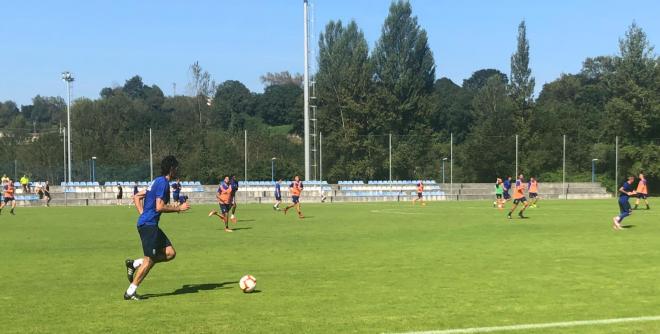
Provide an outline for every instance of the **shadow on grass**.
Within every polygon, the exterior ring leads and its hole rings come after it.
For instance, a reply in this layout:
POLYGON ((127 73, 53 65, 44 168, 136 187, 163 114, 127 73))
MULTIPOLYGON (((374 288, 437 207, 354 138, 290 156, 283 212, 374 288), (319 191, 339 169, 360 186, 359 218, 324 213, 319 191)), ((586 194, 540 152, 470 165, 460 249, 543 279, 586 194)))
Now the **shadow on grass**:
MULTIPOLYGON (((231 227, 230 225, 230 229, 234 231, 244 230, 248 230, 253 228, 251 227, 231 227)), ((224 226, 223 228, 217 229, 220 230, 224 230, 224 226)))
POLYGON ((238 220, 238 222, 253 222, 256 220, 252 219, 242 219, 238 220))
POLYGON ((236 284, 239 282, 235 281, 231 281, 229 282, 216 283, 198 284, 186 284, 179 288, 171 292, 164 293, 148 294, 143 295, 140 297, 147 298, 153 298, 169 296, 197 293, 201 291, 205 291, 221 289, 228 289, 232 287, 227 287, 224 285, 236 284))
POLYGON ((627 229, 635 227, 636 226, 631 224, 629 225, 623 225, 620 227, 627 229))

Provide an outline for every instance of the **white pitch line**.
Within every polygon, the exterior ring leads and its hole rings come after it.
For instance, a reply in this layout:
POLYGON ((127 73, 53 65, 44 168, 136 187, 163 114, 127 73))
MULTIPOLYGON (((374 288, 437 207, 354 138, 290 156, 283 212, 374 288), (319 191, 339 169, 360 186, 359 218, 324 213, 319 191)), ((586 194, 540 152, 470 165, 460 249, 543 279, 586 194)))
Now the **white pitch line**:
POLYGON ((510 331, 514 331, 534 329, 554 328, 573 327, 595 325, 602 325, 623 323, 660 321, 660 316, 645 316, 641 317, 621 318, 608 319, 575 321, 548 323, 528 324, 488 327, 482 327, 455 329, 437 330, 425 331, 405 332, 399 334, 462 334, 485 333, 510 331))

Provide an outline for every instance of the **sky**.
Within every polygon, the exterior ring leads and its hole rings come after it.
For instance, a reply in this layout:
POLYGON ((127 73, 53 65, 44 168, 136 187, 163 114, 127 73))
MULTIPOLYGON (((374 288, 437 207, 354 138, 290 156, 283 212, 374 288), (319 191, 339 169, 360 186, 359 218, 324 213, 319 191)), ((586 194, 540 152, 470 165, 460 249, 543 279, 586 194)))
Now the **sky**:
MULTIPOLYGON (((33 96, 63 96, 67 93, 60 72, 71 71, 75 78, 72 94, 74 99, 80 97, 97 98, 104 87, 121 85, 132 76, 139 74, 147 85, 157 84, 167 95, 172 95, 176 83, 176 94, 188 94, 189 66, 197 60, 217 83, 227 80, 239 80, 255 93, 264 91, 259 77, 266 72, 303 72, 303 0, 208 1, 136 0, 69 0, 49 1, 23 0, 0 2, 0 39, 0 101, 13 100, 19 105, 30 104, 33 96)), ((447 77, 459 84, 476 70, 493 67, 509 75, 511 54, 515 51, 518 24, 524 19, 527 24, 532 73, 536 78, 536 92, 563 73, 577 73, 586 57, 617 54, 619 40, 633 20, 645 30, 652 45, 660 46, 660 1, 567 0, 539 1, 507 0, 491 1, 411 0, 413 12, 422 28, 426 30, 436 63, 436 78, 447 77)), ((316 49, 319 33, 330 20, 355 21, 363 31, 372 50, 378 38, 390 4, 390 0, 311 0, 313 16, 313 45, 316 49)))

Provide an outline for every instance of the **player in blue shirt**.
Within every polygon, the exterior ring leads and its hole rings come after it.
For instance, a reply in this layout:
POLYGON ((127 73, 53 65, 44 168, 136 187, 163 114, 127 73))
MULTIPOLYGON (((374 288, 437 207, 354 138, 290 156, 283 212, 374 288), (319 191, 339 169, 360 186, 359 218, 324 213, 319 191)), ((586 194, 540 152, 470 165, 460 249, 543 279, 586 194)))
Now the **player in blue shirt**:
POLYGON ((173 204, 175 205, 179 205, 180 203, 180 196, 181 188, 180 179, 177 178, 175 182, 171 185, 172 191, 172 197, 174 202, 173 204))
POLYGON ((237 219, 235 216, 235 212, 237 207, 236 200, 236 193, 238 190, 239 186, 238 181, 235 175, 232 175, 230 182, 232 188, 231 197, 231 219, 233 223, 237 223, 237 219))
POLYGON ((280 178, 275 184, 275 190, 274 194, 275 198, 275 203, 273 207, 273 209, 278 211, 280 210, 279 206, 281 203, 282 198, 281 197, 281 185, 282 179, 280 178))
POLYGON ((125 300, 141 300, 135 291, 156 263, 169 261, 175 258, 176 252, 167 236, 158 226, 161 213, 181 212, 188 210, 191 206, 186 202, 178 206, 169 205, 170 193, 170 186, 169 182, 175 178, 177 173, 178 162, 174 156, 166 156, 161 163, 161 176, 154 179, 146 191, 141 191, 134 196, 134 203, 140 215, 137 222, 137 229, 141 239, 144 257, 134 260, 129 259, 125 261, 128 279, 131 283, 123 296, 125 300))
POLYGON ((511 197, 509 193, 509 191, 511 188, 511 182, 512 178, 513 177, 509 176, 504 180, 503 185, 503 192, 504 202, 508 201, 511 197))
POLYGON ((634 176, 629 176, 628 178, 618 190, 619 196, 618 202, 620 210, 620 215, 613 217, 613 228, 616 230, 621 230, 622 228, 621 223, 625 217, 629 216, 632 212, 631 207, 629 203, 629 197, 635 195, 636 193, 633 189, 634 176))

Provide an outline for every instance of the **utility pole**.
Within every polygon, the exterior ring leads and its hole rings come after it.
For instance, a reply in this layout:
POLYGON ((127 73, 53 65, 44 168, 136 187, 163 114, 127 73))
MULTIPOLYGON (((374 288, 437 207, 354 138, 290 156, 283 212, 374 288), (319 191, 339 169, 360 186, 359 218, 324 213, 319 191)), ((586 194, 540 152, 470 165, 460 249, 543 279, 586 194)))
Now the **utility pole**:
POLYGON ((67 88, 67 125, 66 129, 68 133, 67 134, 67 142, 68 164, 68 181, 72 183, 72 179, 71 148, 71 126, 70 119, 71 97, 71 84, 74 80, 74 78, 70 72, 66 71, 62 73, 62 79, 66 82, 67 88))

